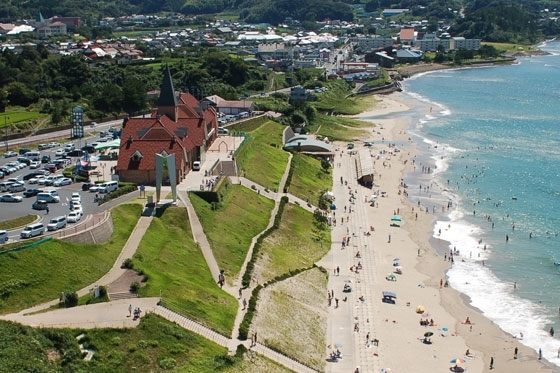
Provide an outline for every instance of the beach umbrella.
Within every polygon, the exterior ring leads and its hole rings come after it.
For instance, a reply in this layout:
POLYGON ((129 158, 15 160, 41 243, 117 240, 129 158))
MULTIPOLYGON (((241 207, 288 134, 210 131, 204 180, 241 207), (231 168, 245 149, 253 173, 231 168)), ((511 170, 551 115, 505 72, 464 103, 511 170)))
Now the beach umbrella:
POLYGON ((448 330, 448 328, 447 327, 443 327, 441 330, 445 332, 449 331, 448 330))
POLYGON ((396 257, 392 260, 394 261, 398 261, 401 259, 397 257, 396 257))
POLYGON ((402 221, 402 218, 398 215, 394 215, 393 217, 392 215, 391 221, 398 221, 398 222, 402 221))
POLYGON ((457 364, 455 365, 463 364, 467 361, 461 358, 455 358, 450 361, 451 364, 457 364))
POLYGON ((432 332, 426 332, 424 335, 424 337, 428 338, 429 337, 433 336, 434 333, 432 332))
POLYGON ((416 309, 416 313, 424 313, 425 311, 425 310, 424 306, 420 305, 418 305, 416 309))

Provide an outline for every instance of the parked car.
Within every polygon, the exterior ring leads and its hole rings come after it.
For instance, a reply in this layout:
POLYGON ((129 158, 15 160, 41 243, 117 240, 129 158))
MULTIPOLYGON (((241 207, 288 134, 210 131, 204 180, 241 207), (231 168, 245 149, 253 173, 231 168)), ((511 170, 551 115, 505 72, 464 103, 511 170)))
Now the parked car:
POLYGON ((37 195, 37 194, 42 192, 43 191, 38 189, 32 188, 24 191, 23 196, 26 197, 33 197, 37 195))
POLYGON ((60 157, 66 155, 66 153, 65 149, 59 149, 55 152, 55 156, 58 157, 60 157))
POLYGON ((13 194, 5 194, 1 196, 0 197, 0 202, 22 202, 23 200, 24 199, 20 196, 13 194))
POLYGON ((37 177, 38 176, 45 176, 45 174, 43 170, 35 170, 37 171, 33 171, 25 175, 24 175, 22 179, 26 181, 37 177))
POLYGON ((47 225, 47 230, 50 231, 55 231, 62 228, 66 227, 66 225, 67 221, 66 216, 57 216, 59 217, 52 218, 47 225))
POLYGON ((90 154, 92 154, 96 152, 95 148, 91 145, 86 145, 81 148, 81 150, 90 154))
MULTIPOLYGON (((41 180, 43 180, 47 177, 43 175, 39 175, 30 179, 29 180, 29 184, 39 184, 41 180)), ((40 184, 44 185, 44 181, 40 184)))
POLYGON ((90 190, 90 188, 94 185, 95 185, 94 183, 86 182, 85 181, 82 185, 82 191, 86 191, 90 190))
POLYGON ((9 151, 5 153, 4 154, 4 158, 8 158, 17 156, 19 154, 13 151, 9 151))
POLYGON ((70 223, 76 223, 81 219, 81 215, 80 212, 76 211, 71 211, 67 216, 67 222, 70 223))
POLYGON ((29 152, 32 151, 28 148, 20 148, 18 152, 19 155, 24 155, 29 152))
POLYGON ((0 230, 0 244, 6 243, 8 240, 8 232, 5 230, 0 230))
POLYGON ((54 182, 54 186, 59 186, 70 185, 72 183, 72 179, 68 178, 64 177, 66 178, 63 178, 59 179, 54 182))
POLYGON ((78 150, 74 150, 67 152, 67 154, 66 155, 70 157, 82 157, 84 153, 84 151, 80 149, 76 149, 78 150))
POLYGON ((49 148, 50 147, 46 144, 39 144, 38 146, 38 150, 45 150, 49 148))
POLYGON ((19 183, 14 183, 8 187, 8 191, 12 193, 16 193, 18 192, 25 191, 26 189, 24 185, 19 183))
POLYGON ((41 163, 36 161, 32 161, 34 162, 31 162, 29 166, 31 170, 32 169, 36 169, 40 167, 41 163))
POLYGON ((80 201, 72 200, 70 201, 69 202, 69 208, 71 211, 78 210, 82 210, 82 206, 80 201))
POLYGON ((77 201, 81 203, 81 194, 80 196, 79 192, 73 192, 71 196, 71 201, 77 201))
POLYGON ((49 148, 59 147, 61 144, 57 142, 52 142, 48 144, 49 148))
POLYGON ((36 200, 32 205, 32 209, 37 210, 46 210, 48 206, 48 202, 44 200, 36 200))
POLYGON ((51 158, 50 155, 43 155, 41 159, 41 163, 49 163, 51 162, 51 158))

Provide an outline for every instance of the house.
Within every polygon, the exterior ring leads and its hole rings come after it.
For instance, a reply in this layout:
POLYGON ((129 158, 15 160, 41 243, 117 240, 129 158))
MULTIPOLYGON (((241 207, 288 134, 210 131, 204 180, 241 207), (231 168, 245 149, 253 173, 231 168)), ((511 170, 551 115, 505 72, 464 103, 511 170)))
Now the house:
POLYGON ((414 49, 408 49, 404 48, 396 51, 396 56, 400 63, 415 63, 419 62, 422 58, 423 54, 422 51, 414 49))
POLYGON ((238 115, 242 113, 250 113, 254 110, 255 106, 254 102, 245 99, 239 100, 226 100, 217 95, 214 95, 203 98, 203 102, 208 104, 216 108, 216 111, 228 115, 238 115))
MULTIPOLYGON (((199 102, 193 95, 187 93, 176 95, 170 73, 167 67, 164 77, 156 107, 149 117, 131 118, 124 122, 121 137, 121 142, 116 170, 120 180, 150 185, 155 183, 156 177, 156 154, 168 155, 175 154, 175 161, 177 182, 181 181, 192 168, 193 162, 205 160, 207 150, 217 137, 217 124, 215 107, 199 102)), ((168 174, 164 173, 164 180, 168 179, 168 174)))
POLYGON ((416 32, 414 28, 402 28, 399 34, 400 42, 405 45, 413 45, 416 40, 416 32))

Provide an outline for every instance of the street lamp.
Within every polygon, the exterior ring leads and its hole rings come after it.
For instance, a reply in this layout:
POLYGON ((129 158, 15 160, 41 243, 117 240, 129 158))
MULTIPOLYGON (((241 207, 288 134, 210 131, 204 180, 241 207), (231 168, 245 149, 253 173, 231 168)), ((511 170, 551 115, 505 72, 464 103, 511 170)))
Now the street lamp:
POLYGON ((5 119, 5 147, 6 153, 8 150, 8 130, 7 121, 9 118, 9 117, 5 115, 4 117, 5 119))

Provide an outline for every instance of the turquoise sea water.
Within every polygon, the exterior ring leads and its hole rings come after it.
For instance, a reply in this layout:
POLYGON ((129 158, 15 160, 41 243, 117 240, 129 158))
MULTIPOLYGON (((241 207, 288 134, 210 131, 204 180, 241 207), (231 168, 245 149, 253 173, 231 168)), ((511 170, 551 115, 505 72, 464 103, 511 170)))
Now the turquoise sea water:
POLYGON ((521 59, 517 65, 440 71, 412 77, 403 83, 404 92, 432 108, 428 116, 421 110, 412 111, 418 115, 409 131, 420 144, 421 155, 416 159, 417 171, 406 178, 412 203, 419 201, 430 209, 433 203, 439 213, 433 236, 449 241, 460 253, 448 275, 451 286, 470 296, 472 304, 506 331, 516 336, 523 334, 522 342, 536 350, 542 349, 544 358, 560 366, 560 360, 557 356, 560 346, 560 266, 555 266, 553 262, 560 262, 560 131, 560 42, 550 42, 541 47, 552 54, 521 59), (444 201, 448 200, 453 204, 449 210, 441 212, 442 199, 429 198, 428 185, 435 194, 437 189, 443 190, 444 201), (421 173, 421 165, 430 166, 430 174, 421 173), (551 327, 559 332, 554 338, 548 334, 551 327))

